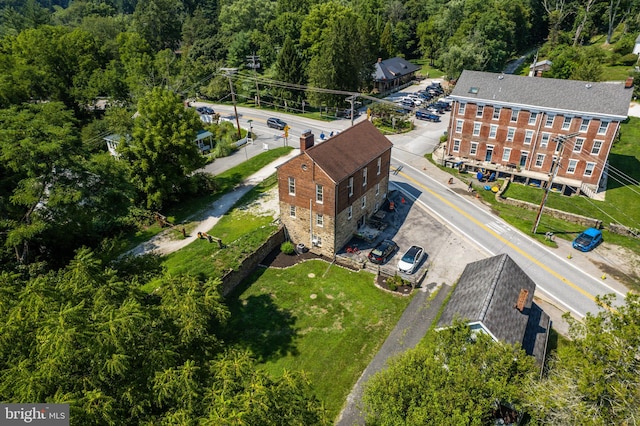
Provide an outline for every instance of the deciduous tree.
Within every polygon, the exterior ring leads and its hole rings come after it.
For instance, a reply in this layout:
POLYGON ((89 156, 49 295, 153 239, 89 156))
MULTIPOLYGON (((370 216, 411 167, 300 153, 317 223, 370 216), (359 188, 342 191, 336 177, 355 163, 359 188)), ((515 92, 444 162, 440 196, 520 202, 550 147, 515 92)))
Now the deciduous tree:
POLYGON ((132 182, 142 194, 147 208, 160 209, 166 202, 175 200, 184 189, 192 172, 203 166, 205 161, 194 141, 202 125, 194 109, 185 108, 181 100, 175 93, 156 87, 138 102, 138 117, 135 119, 131 143, 122 144, 122 156, 130 162, 132 182))

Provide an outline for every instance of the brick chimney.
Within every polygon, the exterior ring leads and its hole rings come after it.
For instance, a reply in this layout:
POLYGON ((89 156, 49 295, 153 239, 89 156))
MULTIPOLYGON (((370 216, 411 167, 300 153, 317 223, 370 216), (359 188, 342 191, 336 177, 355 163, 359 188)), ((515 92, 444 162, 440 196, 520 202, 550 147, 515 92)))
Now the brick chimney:
POLYGON ((633 86, 634 78, 632 77, 627 77, 626 81, 625 82, 625 88, 632 88, 633 86))
POLYGON ((515 308, 519 310, 521 312, 524 310, 529 292, 527 289, 521 289, 518 299, 514 307, 515 308))
POLYGON ((300 150, 303 151, 314 146, 314 136, 311 130, 307 130, 303 131, 300 137, 300 150))

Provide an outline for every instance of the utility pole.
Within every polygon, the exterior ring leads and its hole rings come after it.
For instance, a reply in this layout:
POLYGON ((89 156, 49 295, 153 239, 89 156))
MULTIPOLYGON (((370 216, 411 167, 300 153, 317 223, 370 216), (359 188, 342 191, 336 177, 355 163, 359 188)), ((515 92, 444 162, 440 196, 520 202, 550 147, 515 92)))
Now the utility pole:
POLYGON ((260 95, 257 76, 257 70, 261 65, 259 61, 259 56, 255 54, 255 50, 252 55, 246 56, 247 61, 251 61, 246 65, 254 70, 254 75, 256 86, 256 103, 259 108, 260 106, 260 95))
POLYGON ((231 77, 237 72, 237 68, 220 68, 224 72, 228 79, 234 108, 235 119, 236 119, 238 137, 241 138, 241 133, 239 121, 236 104, 236 99, 233 87, 232 79, 231 77))
POLYGON ((537 231, 541 216, 554 180, 557 175, 560 165, 564 148, 564 143, 569 139, 577 136, 581 133, 573 133, 568 135, 558 135, 553 139, 557 144, 554 161, 551 168, 550 178, 546 188, 532 229, 534 235, 537 231))
POLYGON ((353 126, 354 122, 354 102, 357 97, 357 95, 352 95, 345 99, 349 102, 350 102, 351 107, 350 111, 351 121, 351 126, 353 126))

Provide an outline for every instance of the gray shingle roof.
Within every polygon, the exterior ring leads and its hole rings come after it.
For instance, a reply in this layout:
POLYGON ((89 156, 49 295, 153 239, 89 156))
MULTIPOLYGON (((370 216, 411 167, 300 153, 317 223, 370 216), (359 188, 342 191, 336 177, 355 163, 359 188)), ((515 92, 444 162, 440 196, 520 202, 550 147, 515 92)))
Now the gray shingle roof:
POLYGON ((400 57, 396 57, 388 59, 375 63, 374 80, 392 80, 411 73, 418 71, 420 67, 400 57))
POLYGON ((607 116, 621 120, 627 117, 630 102, 633 90, 625 88, 624 82, 591 82, 532 77, 464 70, 459 78, 451 95, 454 99, 473 102, 478 101, 498 105, 512 105, 522 109, 545 110, 553 112, 580 115, 607 116), (470 93, 471 88, 476 88, 478 93, 470 93))
POLYGON ((454 318, 465 319, 470 322, 482 322, 497 339, 511 344, 522 343, 528 320, 528 314, 531 306, 536 285, 516 263, 507 254, 503 254, 468 264, 463 272, 448 304, 439 321, 439 326, 447 326, 453 323, 454 318), (515 308, 521 289, 529 290, 523 313, 515 308))

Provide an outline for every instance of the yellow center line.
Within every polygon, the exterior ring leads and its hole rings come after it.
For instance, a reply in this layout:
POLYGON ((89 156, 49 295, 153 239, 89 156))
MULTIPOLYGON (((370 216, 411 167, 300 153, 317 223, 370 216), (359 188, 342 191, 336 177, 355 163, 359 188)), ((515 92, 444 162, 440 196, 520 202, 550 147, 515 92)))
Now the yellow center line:
POLYGON ((480 227, 489 233, 497 239, 544 270, 582 294, 591 300, 595 302, 595 297, 577 285, 567 279, 518 247, 469 214, 438 194, 401 171, 396 172, 403 177, 431 194, 455 210, 466 218, 480 227))

